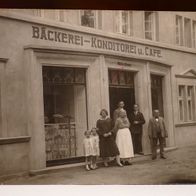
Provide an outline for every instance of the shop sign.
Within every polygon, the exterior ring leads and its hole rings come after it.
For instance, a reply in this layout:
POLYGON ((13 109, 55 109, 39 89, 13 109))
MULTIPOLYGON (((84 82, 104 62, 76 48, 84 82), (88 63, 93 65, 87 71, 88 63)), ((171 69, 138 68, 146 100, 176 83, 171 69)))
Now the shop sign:
POLYGON ((162 58, 162 52, 160 49, 153 47, 135 44, 134 44, 130 42, 117 40, 110 38, 106 38, 104 37, 87 34, 80 34, 75 32, 67 31, 61 31, 53 30, 49 28, 46 27, 32 26, 32 38, 54 42, 60 42, 70 46, 70 45, 74 46, 78 46, 83 48, 87 48, 105 51, 110 51, 127 54, 133 54, 141 56, 145 56, 157 58, 162 58))

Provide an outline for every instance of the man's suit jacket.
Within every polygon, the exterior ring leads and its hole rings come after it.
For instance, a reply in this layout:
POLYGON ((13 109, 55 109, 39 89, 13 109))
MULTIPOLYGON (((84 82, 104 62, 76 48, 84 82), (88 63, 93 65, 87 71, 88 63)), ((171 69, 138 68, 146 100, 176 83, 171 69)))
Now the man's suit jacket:
MULTIPOLYGON (((156 123, 157 123, 154 117, 149 120, 148 129, 148 134, 150 138, 156 138, 157 136, 157 128, 156 123)), ((159 117, 159 122, 158 120, 160 127, 161 133, 161 137, 166 138, 164 137, 168 137, 167 131, 165 127, 164 119, 161 117, 159 117)))
POLYGON ((131 133, 134 134, 141 134, 142 132, 142 126, 145 122, 145 120, 143 114, 140 112, 139 112, 135 115, 133 112, 130 116, 131 128, 131 133), (138 121, 139 122, 138 124, 134 124, 134 121, 138 121))

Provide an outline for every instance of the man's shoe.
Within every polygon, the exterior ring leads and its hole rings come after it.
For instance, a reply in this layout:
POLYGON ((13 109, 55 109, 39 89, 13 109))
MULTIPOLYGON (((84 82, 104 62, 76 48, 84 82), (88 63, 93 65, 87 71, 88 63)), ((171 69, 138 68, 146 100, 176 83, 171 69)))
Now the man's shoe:
POLYGON ((166 159, 166 157, 164 156, 159 157, 162 159, 166 159))
POLYGON ((156 158, 157 157, 152 157, 152 160, 155 160, 156 158))
POLYGON ((131 161, 127 161, 126 160, 125 165, 132 165, 132 162, 131 161))
POLYGON ((144 155, 144 153, 143 152, 139 152, 136 154, 144 155))

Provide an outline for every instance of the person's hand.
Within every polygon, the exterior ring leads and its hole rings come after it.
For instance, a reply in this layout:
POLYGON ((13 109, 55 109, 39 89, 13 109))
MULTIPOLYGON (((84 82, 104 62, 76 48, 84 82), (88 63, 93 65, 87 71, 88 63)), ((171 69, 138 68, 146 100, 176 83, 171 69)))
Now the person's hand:
POLYGON ((111 131, 110 133, 109 131, 108 136, 112 135, 111 131))
POLYGON ((140 122, 138 121, 134 121, 134 124, 138 124, 140 122))
POLYGON ((102 135, 105 137, 107 137, 109 135, 106 133, 102 135))

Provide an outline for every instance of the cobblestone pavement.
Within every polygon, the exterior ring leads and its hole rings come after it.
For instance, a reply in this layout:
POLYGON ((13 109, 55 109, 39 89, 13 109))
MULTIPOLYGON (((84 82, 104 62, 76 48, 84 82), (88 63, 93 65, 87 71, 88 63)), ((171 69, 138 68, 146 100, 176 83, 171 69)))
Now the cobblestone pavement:
POLYGON ((97 170, 85 171, 84 167, 65 168, 63 171, 57 171, 57 173, 51 173, 33 176, 19 177, 11 179, 1 182, 1 184, 12 185, 58 185, 83 185, 81 184, 90 185, 116 185, 123 184, 121 185, 150 184, 196 184, 196 145, 187 147, 179 148, 177 150, 171 151, 166 153, 167 159, 165 160, 159 158, 153 162, 150 157, 146 157, 146 159, 142 161, 136 161, 133 165, 121 167, 111 166, 107 168, 100 166, 97 170))

